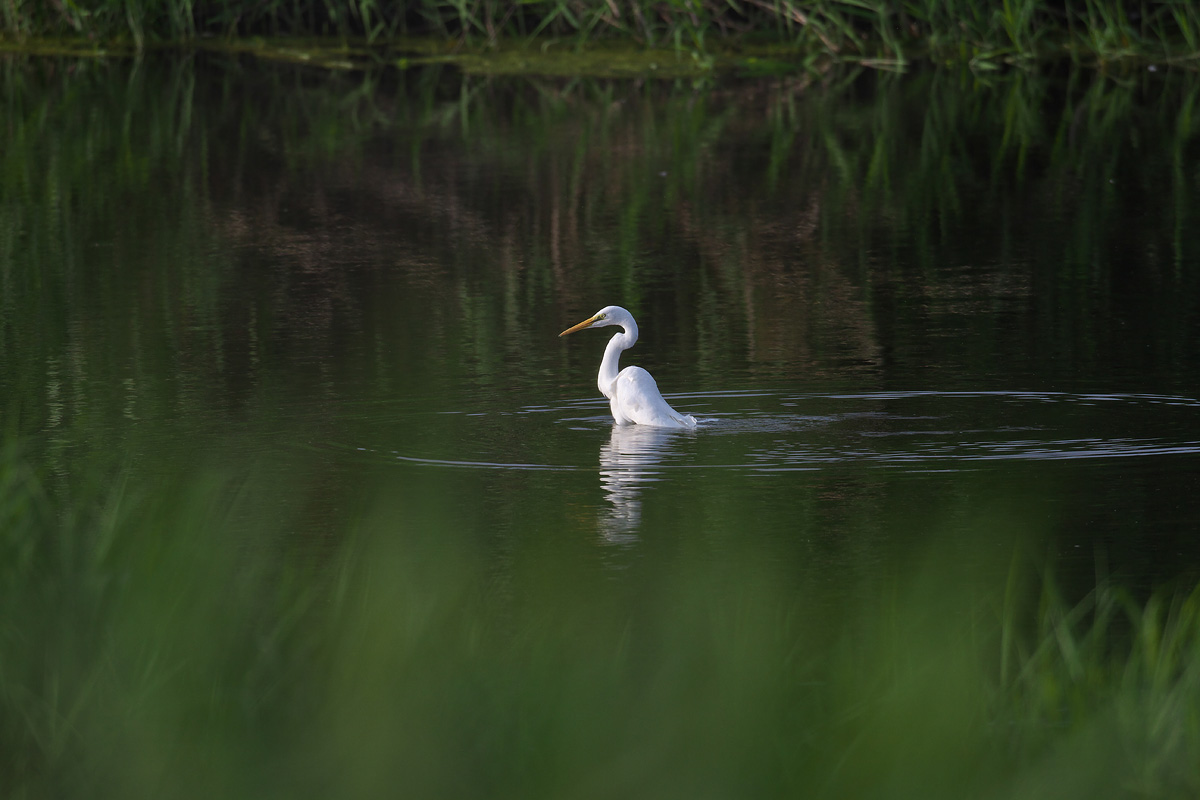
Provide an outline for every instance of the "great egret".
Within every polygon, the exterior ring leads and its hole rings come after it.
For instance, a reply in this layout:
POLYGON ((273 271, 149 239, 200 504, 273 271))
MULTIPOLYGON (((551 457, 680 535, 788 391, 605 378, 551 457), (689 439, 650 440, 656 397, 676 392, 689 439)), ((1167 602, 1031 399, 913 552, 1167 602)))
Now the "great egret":
POLYGON ((638 327, 630 312, 620 306, 607 306, 588 319, 562 332, 560 337, 583 329, 608 326, 620 326, 624 331, 613 336, 606 347, 599 371, 597 384, 601 393, 609 398, 612 415, 618 425, 633 423, 653 426, 679 428, 693 428, 697 425, 694 417, 678 413, 663 398, 653 377, 644 369, 632 365, 618 372, 618 364, 621 352, 633 346, 638 339, 638 327))

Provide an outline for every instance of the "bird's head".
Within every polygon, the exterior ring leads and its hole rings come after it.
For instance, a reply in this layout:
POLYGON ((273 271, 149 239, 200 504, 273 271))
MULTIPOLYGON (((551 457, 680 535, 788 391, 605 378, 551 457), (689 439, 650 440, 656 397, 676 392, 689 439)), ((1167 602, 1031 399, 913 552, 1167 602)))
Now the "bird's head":
POLYGON ((628 327, 633 323, 632 315, 624 308, 617 306, 607 306, 591 317, 571 327, 559 334, 560 337, 583 329, 616 325, 628 327))

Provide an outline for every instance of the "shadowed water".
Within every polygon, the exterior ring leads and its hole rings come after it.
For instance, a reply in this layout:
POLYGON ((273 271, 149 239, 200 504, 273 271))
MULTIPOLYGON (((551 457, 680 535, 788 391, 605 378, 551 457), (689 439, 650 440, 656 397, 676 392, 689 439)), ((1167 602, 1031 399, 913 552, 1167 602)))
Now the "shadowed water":
MULTIPOLYGON (((260 468, 321 489, 327 508, 283 491, 269 501, 294 514, 303 536, 339 539, 348 523, 331 510, 358 508, 389 483, 420 480, 428 497, 470 495, 485 520, 532 507, 582 523, 567 501, 608 491, 586 528, 612 520, 629 537, 647 526, 685 536, 663 513, 695 496, 747 508, 784 543, 790 525, 846 526, 844 511, 819 499, 843 497, 876 542, 888 540, 890 499, 913 498, 911 511, 988 489, 1006 506, 1058 508, 1043 534, 1051 548, 1073 554, 1083 529, 1100 530, 1094 548, 1119 540, 1141 563, 1173 567, 1192 492, 1200 308, 1193 183, 1186 168, 1197 125, 1168 111, 1196 96, 1197 85, 1171 72, 1123 84, 1038 82, 1016 75, 981 86, 940 71, 897 79, 869 73, 814 85, 736 82, 696 94, 673 85, 498 79, 464 93, 462 76, 445 69, 335 75, 282 66, 242 73, 234 60, 58 69, 53 62, 10 62, 4 79, 10 110, 0 228, 4 283, 0 344, 8 424, 66 492, 75 475, 129 464, 151 475, 190 470, 200 459, 242 475, 260 468), (648 368, 675 406, 702 419, 694 436, 664 436, 616 430, 592 386, 605 336, 556 338, 565 326, 607 303, 622 303, 638 317, 642 339, 621 360, 648 368), (506 473, 543 473, 542 483, 511 485, 506 473), (1062 149, 1052 133, 1069 121, 1074 146, 1062 149), (1134 148, 1122 132, 1135 123, 1146 146, 1134 148), (142 162, 88 155, 140 152, 142 162), (1185 498, 1180 508, 1157 501, 1164 491, 1185 498), (116 124, 131 107, 142 124, 116 124)), ((713 516, 717 529, 749 515, 713 516)))

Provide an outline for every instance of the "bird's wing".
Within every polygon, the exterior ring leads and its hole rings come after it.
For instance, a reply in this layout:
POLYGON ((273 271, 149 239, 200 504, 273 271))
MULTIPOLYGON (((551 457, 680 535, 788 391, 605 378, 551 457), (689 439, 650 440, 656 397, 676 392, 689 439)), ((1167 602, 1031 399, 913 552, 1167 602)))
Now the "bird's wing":
POLYGON ((639 424, 672 427, 691 427, 696 424, 692 417, 678 413, 663 399, 655 381, 648 371, 639 367, 632 366, 620 371, 616 381, 616 399, 615 404, 624 418, 639 424))

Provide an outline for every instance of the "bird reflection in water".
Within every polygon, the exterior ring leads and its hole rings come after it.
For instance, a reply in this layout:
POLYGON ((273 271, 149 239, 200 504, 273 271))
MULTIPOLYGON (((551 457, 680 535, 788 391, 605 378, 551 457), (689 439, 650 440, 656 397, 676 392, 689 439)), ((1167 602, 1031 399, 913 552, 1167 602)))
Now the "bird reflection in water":
POLYGON ((615 424, 612 428, 609 440, 599 450, 600 478, 610 507, 599 519, 601 534, 609 544, 629 544, 637 541, 641 522, 641 493, 646 484, 660 480, 662 471, 661 462, 681 436, 692 435, 688 430, 639 425, 625 425, 615 424))

